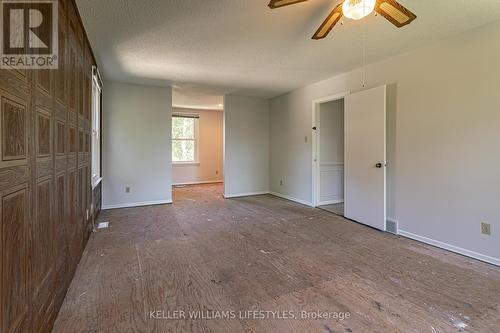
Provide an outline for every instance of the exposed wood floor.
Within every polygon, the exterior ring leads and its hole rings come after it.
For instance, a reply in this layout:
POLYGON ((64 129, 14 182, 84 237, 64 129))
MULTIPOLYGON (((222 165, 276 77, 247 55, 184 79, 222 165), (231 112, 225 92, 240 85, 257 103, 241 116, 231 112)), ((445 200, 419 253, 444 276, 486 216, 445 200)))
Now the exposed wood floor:
POLYGON ((105 211, 99 219, 111 222, 111 227, 93 234, 88 244, 55 325, 54 332, 69 333, 102 332, 406 332, 500 332, 500 269, 496 267, 396 236, 379 232, 318 209, 311 209, 270 195, 227 200, 221 198, 221 185, 208 185, 175 189, 173 205, 168 205, 105 211), (302 311, 350 312, 351 317, 343 320, 257 319, 229 320, 212 319, 196 320, 153 319, 149 311, 164 311, 164 316, 175 310, 204 310, 216 315, 218 311, 259 310, 292 311, 299 317, 302 311))

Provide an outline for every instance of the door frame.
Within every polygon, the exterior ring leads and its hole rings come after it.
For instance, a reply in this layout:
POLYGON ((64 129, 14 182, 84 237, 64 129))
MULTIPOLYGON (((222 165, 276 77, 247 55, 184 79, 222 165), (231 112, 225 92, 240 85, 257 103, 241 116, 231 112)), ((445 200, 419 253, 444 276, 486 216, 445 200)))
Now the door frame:
MULTIPOLYGON (((321 98, 315 99, 312 101, 312 171, 312 206, 316 208, 319 204, 320 194, 320 186, 319 182, 320 178, 320 137, 319 133, 320 123, 320 105, 329 102, 345 99, 346 96, 350 94, 350 90, 333 95, 328 96, 321 98), (313 129, 316 126, 317 130, 313 129)), ((345 112, 345 106, 344 109, 345 112)))

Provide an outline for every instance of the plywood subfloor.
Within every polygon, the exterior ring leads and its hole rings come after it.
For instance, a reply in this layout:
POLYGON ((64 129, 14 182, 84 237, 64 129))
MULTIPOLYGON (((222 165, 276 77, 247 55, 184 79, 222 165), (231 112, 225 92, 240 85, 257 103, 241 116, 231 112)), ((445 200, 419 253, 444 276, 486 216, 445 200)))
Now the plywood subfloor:
POLYGON ((500 269, 496 267, 400 237, 376 231, 321 210, 310 208, 268 195, 227 200, 222 199, 220 185, 175 188, 173 205, 167 205, 104 211, 99 220, 110 222, 110 227, 92 235, 55 324, 54 333, 110 332, 434 332, 500 332, 500 269), (347 319, 240 319, 240 310, 280 311, 282 317, 317 311, 328 312, 333 316, 348 312, 352 316, 347 319), (186 311, 188 318, 190 310, 214 316, 223 311, 235 311, 236 319, 169 319, 157 317, 175 317, 174 311, 186 311))

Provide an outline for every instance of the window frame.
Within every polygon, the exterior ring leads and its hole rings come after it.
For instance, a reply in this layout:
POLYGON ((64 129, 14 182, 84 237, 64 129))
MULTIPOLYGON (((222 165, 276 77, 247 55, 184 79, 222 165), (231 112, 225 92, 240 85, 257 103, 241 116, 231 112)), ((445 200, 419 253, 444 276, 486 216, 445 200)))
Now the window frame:
POLYGON ((101 136, 102 96, 102 81, 97 67, 93 66, 92 69, 92 80, 91 113, 91 185, 93 190, 102 180, 101 151, 101 142, 102 138, 101 136))
MULTIPOLYGON (((181 118, 187 118, 194 119, 194 131, 193 129, 194 139, 174 139, 172 134, 171 141, 171 147, 173 147, 173 141, 193 141, 194 147, 194 161, 174 161, 172 153, 172 164, 177 166, 188 165, 200 165, 199 156, 199 115, 191 113, 172 113, 172 122, 174 117, 181 118)), ((173 131, 173 125, 172 128, 173 131)))

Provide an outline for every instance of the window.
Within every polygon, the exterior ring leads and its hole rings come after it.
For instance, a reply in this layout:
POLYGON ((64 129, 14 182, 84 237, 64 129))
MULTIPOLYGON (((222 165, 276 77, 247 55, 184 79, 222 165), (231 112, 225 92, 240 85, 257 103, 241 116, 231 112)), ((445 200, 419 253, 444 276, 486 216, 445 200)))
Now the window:
POLYGON ((91 140, 92 152, 92 187, 97 186, 101 179, 101 138, 100 134, 101 128, 100 129, 101 121, 100 123, 101 115, 101 81, 99 73, 96 67, 93 67, 92 80, 92 136, 91 140))
POLYGON ((180 115, 173 115, 172 120, 172 163, 197 163, 198 157, 198 115, 180 115))

